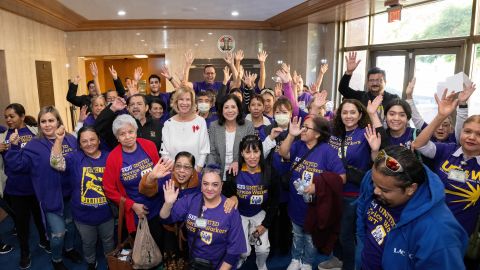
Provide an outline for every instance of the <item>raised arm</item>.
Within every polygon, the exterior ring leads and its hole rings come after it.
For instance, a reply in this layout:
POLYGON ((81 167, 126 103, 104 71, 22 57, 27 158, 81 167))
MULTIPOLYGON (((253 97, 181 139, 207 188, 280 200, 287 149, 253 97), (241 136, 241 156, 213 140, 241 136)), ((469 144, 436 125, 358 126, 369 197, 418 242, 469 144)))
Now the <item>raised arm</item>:
POLYGON ((455 126, 455 135, 457 143, 459 143, 460 139, 460 134, 463 127, 463 123, 464 123, 468 116, 468 101, 470 97, 476 89, 476 85, 472 83, 472 84, 468 85, 464 85, 464 89, 463 91, 459 93, 458 98, 459 102, 459 106, 457 110, 455 126))
POLYGON ((124 97, 126 93, 123 85, 120 78, 119 78, 116 70, 115 70, 113 65, 110 67, 108 67, 114 83, 115 88, 119 97, 124 97))
POLYGON ((265 88, 266 74, 265 62, 268 55, 266 51, 262 51, 257 54, 257 58, 259 62, 260 66, 260 77, 258 83, 258 85, 259 89, 263 89, 265 88))
POLYGON ((328 64, 322 64, 320 67, 320 68, 316 81, 314 85, 315 85, 317 89, 315 89, 315 91, 312 90, 314 89, 311 89, 312 92, 317 92, 321 87, 322 81, 323 83, 323 78, 325 74, 328 70, 328 64))
POLYGON ((353 73, 361 61, 362 60, 357 60, 357 53, 355 52, 350 52, 348 56, 349 57, 345 56, 346 64, 346 71, 344 75, 343 75, 339 84, 339 92, 346 98, 360 99, 363 94, 363 91, 358 91, 353 89, 349 87, 350 80, 353 73))
POLYGON ((413 93, 416 81, 416 80, 415 76, 409 83, 406 89, 406 102, 409 104, 412 111, 412 120, 414 124, 415 128, 419 129, 421 130, 424 126, 426 124, 423 118, 418 111, 413 99, 413 93))
POLYGON ((77 96, 78 84, 80 80, 80 75, 79 77, 78 75, 74 77, 69 85, 66 98, 70 103, 78 107, 81 107, 86 104, 84 104, 84 99, 80 98, 82 97, 77 96))
POLYGON ((50 161, 50 163, 51 167, 59 171, 65 171, 66 169, 66 164, 65 159, 62 153, 62 146, 63 140, 66 134, 64 126, 62 125, 55 131, 56 138, 51 150, 50 161))
POLYGON ((93 77, 95 86, 99 95, 102 93, 100 86, 98 74, 98 69, 96 63, 97 62, 91 62, 89 66, 90 68, 91 73, 93 77))
POLYGON ((241 64, 241 62, 244 58, 244 53, 242 49, 237 50, 234 54, 235 64, 235 68, 238 70, 241 64))
POLYGON ((162 65, 160 69, 161 69, 160 75, 170 82, 173 86, 175 89, 179 87, 180 87, 180 82, 175 79, 171 74, 167 66, 166 65, 162 65))
POLYGON ((300 135, 305 129, 306 128, 301 128, 301 118, 299 117, 293 117, 292 122, 291 120, 290 124, 287 137, 285 139, 281 144, 279 149, 279 153, 281 157, 287 160, 290 160, 290 148, 294 141, 296 136, 300 135))
POLYGON ((415 149, 425 146, 429 142, 431 137, 436 129, 441 125, 445 118, 447 118, 456 108, 459 101, 455 97, 454 93, 447 95, 447 89, 445 89, 441 98, 439 98, 435 93, 435 99, 438 106, 438 110, 437 114, 430 124, 423 129, 412 144, 415 149))
MULTIPOLYGON (((239 75, 239 70, 240 66, 237 67, 234 63, 235 62, 233 53, 231 52, 226 52, 224 58, 224 60, 227 64, 229 68, 232 73, 232 76, 235 80, 239 75)), ((242 72, 242 76, 243 78, 243 74, 242 72)))
POLYGON ((174 180, 170 180, 165 183, 163 187, 164 195, 164 199, 165 201, 160 211, 160 217, 163 219, 169 218, 171 214, 171 210, 173 207, 173 205, 177 199, 180 190, 175 188, 174 180))
POLYGON ((299 113, 298 101, 295 95, 295 91, 292 87, 292 77, 290 74, 290 68, 287 64, 280 69, 276 72, 276 74, 280 79, 282 83, 283 93, 284 91, 284 96, 288 99, 289 99, 292 105, 292 114, 296 117, 299 113))

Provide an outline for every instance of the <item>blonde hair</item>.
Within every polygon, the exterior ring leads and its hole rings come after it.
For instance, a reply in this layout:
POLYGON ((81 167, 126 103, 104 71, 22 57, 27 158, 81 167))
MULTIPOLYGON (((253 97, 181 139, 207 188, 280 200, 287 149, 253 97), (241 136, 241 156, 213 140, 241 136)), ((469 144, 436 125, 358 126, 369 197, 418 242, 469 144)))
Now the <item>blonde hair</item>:
MULTIPOLYGON (((39 126, 41 122, 40 119, 41 117, 46 114, 49 113, 53 114, 57 121, 57 128, 64 124, 59 113, 57 109, 53 106, 43 106, 39 112, 37 121, 38 121, 39 126)), ((40 127, 38 131, 38 136, 40 137, 44 137, 43 131, 42 131, 40 127)))
POLYGON ((179 112, 178 103, 179 98, 183 95, 185 94, 189 94, 191 99, 191 107, 190 111, 191 113, 195 113, 196 112, 195 93, 192 89, 186 86, 181 86, 175 90, 175 93, 173 97, 172 103, 172 107, 175 111, 177 113, 179 112))

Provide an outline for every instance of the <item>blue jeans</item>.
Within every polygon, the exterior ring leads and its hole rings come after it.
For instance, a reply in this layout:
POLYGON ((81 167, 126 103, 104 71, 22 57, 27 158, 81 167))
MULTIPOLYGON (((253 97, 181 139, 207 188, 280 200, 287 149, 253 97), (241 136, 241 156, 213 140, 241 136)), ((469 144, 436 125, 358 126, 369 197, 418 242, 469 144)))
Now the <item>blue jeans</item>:
POLYGON ((62 253, 64 248, 68 251, 73 249, 74 244, 74 240, 75 228, 72 217, 70 205, 70 200, 64 202, 64 207, 63 216, 54 213, 46 212, 46 219, 47 223, 51 235, 50 240, 50 244, 52 252, 52 259, 54 262, 58 262, 62 261, 62 253))
POLYGON ((304 264, 308 264, 313 266, 314 261, 317 254, 317 250, 313 244, 312 236, 304 231, 303 227, 296 224, 292 222, 293 243, 292 244, 292 259, 300 260, 304 264))
POLYGON ((343 270, 355 270, 355 246, 356 224, 356 203, 357 197, 343 197, 343 211, 341 223, 341 230, 339 238, 341 247, 341 258, 343 262, 343 270))

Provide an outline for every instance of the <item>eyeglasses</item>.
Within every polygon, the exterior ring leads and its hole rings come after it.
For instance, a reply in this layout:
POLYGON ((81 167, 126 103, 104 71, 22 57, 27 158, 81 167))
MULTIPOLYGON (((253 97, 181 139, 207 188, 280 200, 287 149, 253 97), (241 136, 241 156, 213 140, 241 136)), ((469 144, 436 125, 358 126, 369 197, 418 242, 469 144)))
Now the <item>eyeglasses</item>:
POLYGON ((368 82, 371 83, 379 83, 383 82, 383 79, 369 79, 368 82))
POLYGON ((302 125, 301 128, 303 129, 304 128, 308 130, 311 130, 316 131, 314 128, 306 126, 307 125, 302 125))
POLYGON ((181 169, 188 171, 193 169, 194 168, 190 165, 175 164, 174 167, 175 170, 183 170, 181 169))
POLYGON ((377 161, 383 159, 384 159, 384 164, 386 168, 393 172, 398 173, 404 172, 404 170, 401 164, 394 158, 388 155, 385 150, 381 150, 378 154, 376 158, 377 161))

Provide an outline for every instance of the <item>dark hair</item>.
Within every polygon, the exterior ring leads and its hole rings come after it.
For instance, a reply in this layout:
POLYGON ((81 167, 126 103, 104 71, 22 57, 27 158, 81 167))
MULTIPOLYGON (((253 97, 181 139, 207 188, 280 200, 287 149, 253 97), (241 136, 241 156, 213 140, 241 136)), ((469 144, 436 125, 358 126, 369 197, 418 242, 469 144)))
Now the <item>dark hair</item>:
POLYGON ((251 105, 253 100, 255 99, 259 101, 260 101, 263 105, 265 101, 264 100, 262 96, 257 94, 253 94, 250 98, 250 102, 249 105, 251 105))
POLYGON ((9 104, 5 109, 5 110, 10 109, 12 109, 16 114, 20 116, 20 117, 25 116, 25 109, 22 104, 16 103, 11 103, 13 104, 9 104))
POLYGON ((245 150, 249 149, 258 150, 260 151, 261 155, 259 160, 259 164, 263 172, 265 165, 263 153, 263 148, 261 139, 256 135, 247 135, 241 139, 239 146, 239 168, 240 170, 245 162, 245 160, 241 153, 245 150))
POLYGON ((24 119, 24 123, 29 126, 35 127, 39 127, 38 126, 37 120, 34 117, 30 115, 26 115, 24 119))
POLYGON ((145 96, 146 95, 140 94, 133 94, 135 95, 130 95, 132 96, 128 97, 127 101, 127 105, 130 105, 130 100, 134 97, 142 97, 143 101, 144 101, 145 105, 149 105, 147 104, 147 100, 145 96))
POLYGON ((236 104, 238 110, 238 114, 236 118, 236 122, 238 125, 242 125, 246 122, 245 121, 243 114, 242 104, 238 97, 232 94, 230 94, 222 101, 218 109, 218 123, 221 127, 225 122, 226 120, 223 114, 223 108, 226 102, 230 100, 233 100, 236 104))
POLYGON ((281 106, 283 106, 289 110, 291 113, 293 110, 293 108, 291 103, 289 99, 285 97, 279 97, 275 102, 273 106, 273 111, 275 114, 276 109, 281 106))
POLYGON ((309 86, 305 84, 304 83, 303 87, 308 89, 309 90, 310 90, 309 86))
POLYGON ((314 128, 313 128, 316 132, 320 133, 320 137, 317 139, 317 143, 326 142, 328 142, 329 139, 331 134, 330 133, 330 126, 328 121, 324 118, 320 116, 310 116, 312 115, 305 117, 305 121, 308 119, 312 119, 313 125, 314 123, 314 128))
POLYGON ((80 146, 80 140, 82 133, 89 131, 94 132, 100 141, 100 137, 98 133, 94 127, 92 126, 82 126, 84 127, 80 128, 77 134, 77 144, 79 148, 80 146))
POLYGON ((188 158, 193 168, 194 166, 195 168, 195 157, 190 153, 186 151, 182 151, 178 153, 177 153, 174 160, 176 163, 179 158, 184 157, 188 158))
POLYGON ((214 65, 208 64, 204 66, 204 73, 206 69, 210 67, 214 68, 215 69, 214 65))
POLYGON ((358 122, 358 126, 361 128, 365 128, 367 125, 371 123, 371 120, 368 114, 364 105, 359 101, 355 99, 344 99, 340 105, 339 106, 337 112, 333 121, 334 126, 333 129, 333 133, 335 136, 343 138, 344 137, 346 133, 345 126, 342 120, 341 116, 341 112, 343 108, 343 107, 346 103, 353 104, 361 115, 361 116, 358 122))
POLYGON ((387 155, 395 159, 403 168, 403 172, 395 172, 385 167, 385 161, 386 157, 382 158, 377 158, 374 162, 374 168, 383 174, 383 175, 395 177, 399 183, 397 186, 402 188, 403 190, 409 186, 413 183, 417 183, 419 185, 423 184, 426 181, 427 177, 425 169, 421 161, 418 160, 414 152, 407 148, 402 146, 397 145, 394 145, 383 148, 387 155))
POLYGON ((91 80, 87 82, 87 90, 89 88, 90 84, 94 84, 95 86, 94 80, 91 80))
POLYGON ((367 73, 367 80, 369 79, 370 75, 375 74, 382 74, 383 78, 383 79, 386 83, 386 75, 385 70, 382 69, 377 67, 372 67, 374 68, 369 69, 367 73))
POLYGON ((159 79, 158 80, 160 83, 161 81, 161 80, 159 76, 155 74, 151 74, 148 79, 149 84, 151 82, 149 81, 153 78, 159 79))
POLYGON ((153 108, 152 107, 151 105, 154 103, 158 104, 163 108, 164 114, 166 111, 166 106, 165 104, 161 99, 157 98, 152 98, 149 104, 147 105, 149 105, 149 109, 153 108))
POLYGON ((127 77, 124 78, 124 82, 128 81, 126 80, 131 80, 131 78, 127 76, 127 77))
POLYGON ((387 116, 388 112, 393 106, 397 106, 397 105, 402 107, 404 111, 407 116, 407 119, 410 120, 412 116, 412 111, 410 105, 404 100, 397 98, 395 99, 394 99, 387 104, 384 109, 384 115, 387 116))
POLYGON ((230 88, 229 94, 239 93, 243 98, 243 91, 239 88, 232 88, 231 90, 230 88))

